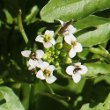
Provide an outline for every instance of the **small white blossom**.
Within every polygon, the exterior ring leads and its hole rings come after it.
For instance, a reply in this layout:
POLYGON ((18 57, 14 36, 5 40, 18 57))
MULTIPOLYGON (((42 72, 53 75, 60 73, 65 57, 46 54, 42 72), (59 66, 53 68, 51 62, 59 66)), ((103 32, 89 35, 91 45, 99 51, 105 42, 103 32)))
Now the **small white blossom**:
POLYGON ((21 51, 22 56, 23 56, 28 58, 30 56, 31 52, 30 50, 23 50, 25 51, 21 51))
POLYGON ((68 43, 66 39, 71 38, 75 40, 76 40, 76 38, 73 34, 76 32, 76 28, 74 27, 70 24, 69 25, 65 22, 64 22, 61 20, 59 20, 62 26, 63 31, 62 35, 63 33, 65 42, 67 42, 68 43), (67 25, 69 26, 66 26, 67 25), (66 27, 66 28, 65 29, 65 27, 66 27), (63 30, 63 28, 64 28, 64 29, 63 30))
MULTIPOLYGON (((63 34, 66 35, 70 33, 74 34, 76 32, 76 28, 74 27, 72 26, 74 25, 69 24, 66 29, 65 29, 63 34)), ((59 20, 62 26, 62 27, 66 26, 67 22, 65 22, 61 20, 59 20)))
POLYGON ((73 43, 72 41, 70 52, 69 50, 69 54, 70 58, 76 57, 75 56, 77 52, 81 52, 83 50, 82 47, 82 46, 79 42, 75 41, 73 43))
POLYGON ((21 54, 25 57, 30 58, 28 62, 27 63, 28 69, 31 70, 37 67, 39 67, 39 63, 42 62, 41 58, 43 58, 44 54, 45 53, 41 50, 37 50, 36 52, 33 52, 29 50, 23 50, 25 51, 21 51, 21 54))
POLYGON ((56 81, 57 78, 53 75, 53 70, 54 72, 55 68, 53 65, 49 65, 49 63, 47 62, 42 62, 44 63, 41 63, 40 67, 42 68, 36 73, 36 77, 42 80, 46 80, 46 82, 50 84, 56 81))
POLYGON ((79 62, 77 63, 75 63, 74 66, 68 66, 66 69, 67 74, 72 76, 73 81, 76 83, 78 83, 81 79, 81 75, 86 74, 88 70, 89 69, 85 66, 80 64, 82 63, 79 62))
POLYGON ((46 30, 44 35, 40 35, 36 37, 35 41, 43 43, 44 47, 47 48, 51 47, 53 44, 54 46, 56 42, 55 41, 53 37, 54 37, 54 31, 46 30))

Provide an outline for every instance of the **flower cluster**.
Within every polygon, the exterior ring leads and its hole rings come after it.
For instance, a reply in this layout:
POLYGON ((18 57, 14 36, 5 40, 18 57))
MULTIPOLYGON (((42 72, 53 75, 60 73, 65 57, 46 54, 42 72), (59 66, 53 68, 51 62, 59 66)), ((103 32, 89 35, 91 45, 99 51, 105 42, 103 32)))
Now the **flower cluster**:
POLYGON ((74 63, 73 63, 71 59, 76 56, 77 51, 78 52, 82 52, 83 49, 81 44, 77 41, 77 38, 73 35, 76 31, 76 28, 74 27, 68 22, 67 23, 60 20, 59 20, 61 24, 61 29, 59 31, 59 35, 63 36, 63 40, 60 43, 56 41, 54 33, 54 31, 50 30, 46 30, 44 34, 45 35, 38 35, 35 39, 36 42, 42 43, 44 47, 44 51, 39 49, 34 52, 29 50, 27 50, 21 51, 21 53, 24 57, 28 58, 27 65, 29 70, 33 70, 36 75, 36 77, 42 80, 46 80, 46 82, 50 84, 56 81, 57 80, 56 75, 55 77, 53 73, 55 69, 57 71, 56 67, 57 68, 59 66, 63 69, 61 66, 63 62, 61 61, 62 59, 61 57, 63 56, 65 59, 69 57, 70 61, 71 61, 71 65, 67 66, 65 72, 69 75, 71 75, 74 82, 77 83, 81 80, 81 76, 82 74, 86 74, 87 70, 88 70, 86 66, 82 65, 81 64, 80 62, 74 63), (66 51, 64 50, 64 46, 66 43, 69 47, 68 51, 66 51), (63 49, 63 53, 62 51, 63 49))

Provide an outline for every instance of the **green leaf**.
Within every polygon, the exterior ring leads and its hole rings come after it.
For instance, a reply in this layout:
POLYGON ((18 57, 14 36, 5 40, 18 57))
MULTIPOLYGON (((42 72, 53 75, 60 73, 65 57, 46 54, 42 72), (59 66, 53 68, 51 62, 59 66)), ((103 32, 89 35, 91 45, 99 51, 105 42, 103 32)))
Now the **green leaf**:
POLYGON ((88 27, 95 26, 103 24, 110 22, 110 19, 106 18, 93 15, 91 15, 87 16, 87 17, 80 20, 79 20, 73 24, 77 29, 83 29, 88 27))
POLYGON ((38 14, 39 10, 37 5, 36 5, 32 7, 29 14, 25 17, 25 22, 28 24, 35 21, 36 19, 36 15, 38 14))
POLYGON ((99 44, 103 43, 109 40, 110 38, 110 23, 105 23, 107 24, 99 25, 96 30, 87 32, 78 36, 78 41, 85 47, 89 47, 99 44))
POLYGON ((53 22, 56 19, 68 20, 73 19, 80 19, 85 17, 91 14, 92 13, 102 10, 110 8, 110 4, 109 0, 104 0, 100 2, 100 0, 50 0, 46 6, 42 9, 40 14, 42 19, 49 22, 53 22))
POLYGON ((110 75, 110 64, 108 64, 99 62, 97 63, 88 63, 84 64, 88 67, 88 71, 86 75, 85 73, 85 76, 97 76, 99 73, 102 74, 106 75, 110 75))
POLYGON ((99 103, 99 104, 94 106, 94 104, 86 103, 88 104, 84 104, 81 108, 80 110, 107 110, 103 108, 103 103, 99 103))
POLYGON ((1 100, 5 99, 6 103, 4 103, 1 105, 0 106, 0 110, 24 110, 24 109, 20 102, 18 98, 14 93, 15 92, 11 91, 13 90, 7 87, 0 87, 0 99, 3 99, 1 100))
POLYGON ((109 110, 110 108, 110 93, 109 93, 104 103, 104 110, 109 110))
POLYGON ((11 14, 12 13, 8 13, 10 12, 6 9, 2 10, 4 11, 6 17, 7 23, 12 24, 13 22, 13 18, 11 14))

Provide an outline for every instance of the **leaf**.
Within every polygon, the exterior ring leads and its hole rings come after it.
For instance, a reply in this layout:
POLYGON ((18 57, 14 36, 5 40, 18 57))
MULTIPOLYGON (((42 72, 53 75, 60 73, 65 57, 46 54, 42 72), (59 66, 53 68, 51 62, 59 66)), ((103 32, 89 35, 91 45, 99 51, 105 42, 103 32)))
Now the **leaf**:
POLYGON ((109 110, 110 108, 110 93, 109 93, 104 103, 104 110, 109 110))
POLYGON ((107 24, 99 25, 96 30, 87 32, 78 36, 78 41, 85 47, 89 47, 99 44, 103 43, 109 40, 110 38, 110 23, 105 23, 107 24))
POLYGON ((77 29, 83 29, 88 27, 95 26, 103 24, 110 22, 110 19, 102 17, 94 16, 96 15, 91 15, 87 16, 87 17, 77 21, 77 22, 73 24, 77 29))
POLYGON ((24 110, 24 109, 19 100, 17 96, 13 93, 12 89, 11 89, 7 87, 0 87, 0 99, 3 99, 4 98, 6 102, 7 103, 2 103, 4 104, 0 105, 0 110, 24 110))
POLYGON ((99 73, 102 74, 106 75, 110 75, 110 64, 108 64, 99 62, 97 63, 86 63, 85 65, 87 66, 88 70, 87 74, 84 75, 86 76, 95 76, 99 74, 99 73))
POLYGON ((44 20, 48 22, 52 22, 56 19, 68 20, 73 19, 80 19, 85 17, 91 14, 92 13, 102 10, 110 8, 110 4, 109 0, 104 0, 100 2, 100 0, 50 0, 46 6, 42 8, 44 9, 42 9, 40 14, 42 19, 43 20, 44 20))
POLYGON ((94 106, 93 104, 87 103, 88 104, 84 104, 81 108, 80 110, 105 110, 103 107, 103 103, 99 103, 99 104, 94 106))
POLYGON ((13 18, 7 9, 5 9, 3 10, 6 17, 6 19, 7 23, 12 24, 13 22, 13 18))

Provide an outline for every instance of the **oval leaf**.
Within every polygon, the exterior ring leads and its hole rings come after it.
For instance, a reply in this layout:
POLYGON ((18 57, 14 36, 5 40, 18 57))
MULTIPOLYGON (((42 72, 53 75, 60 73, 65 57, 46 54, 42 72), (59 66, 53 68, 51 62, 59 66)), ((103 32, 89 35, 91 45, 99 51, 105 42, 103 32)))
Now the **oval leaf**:
POLYGON ((40 14, 42 19, 49 22, 53 22, 55 18, 56 19, 69 20, 74 18, 75 19, 80 19, 85 17, 92 13, 102 10, 109 8, 110 8, 110 4, 109 0, 102 0, 100 3, 100 0, 50 0, 46 6, 42 9, 40 14))
POLYGON ((88 63, 84 64, 88 67, 88 71, 87 74, 84 75, 88 76, 95 76, 99 74, 101 74, 110 75, 110 64, 102 63, 88 63))
POLYGON ((108 40, 110 39, 110 23, 105 23, 107 24, 99 25, 96 30, 87 32, 83 34, 82 33, 79 37, 78 35, 78 41, 85 47, 89 47, 99 44, 103 43, 108 40))
POLYGON ((0 110, 24 110, 24 109, 19 100, 17 96, 13 93, 12 89, 11 89, 7 87, 0 87, 0 99, 3 99, 1 100, 5 99, 6 103, 4 103, 1 105, 0 106, 0 110))

